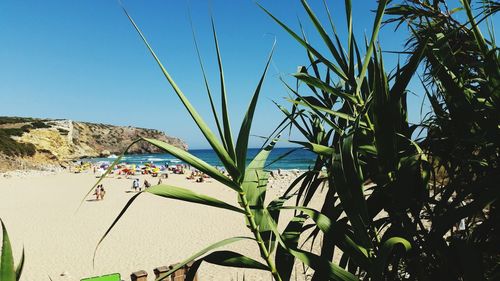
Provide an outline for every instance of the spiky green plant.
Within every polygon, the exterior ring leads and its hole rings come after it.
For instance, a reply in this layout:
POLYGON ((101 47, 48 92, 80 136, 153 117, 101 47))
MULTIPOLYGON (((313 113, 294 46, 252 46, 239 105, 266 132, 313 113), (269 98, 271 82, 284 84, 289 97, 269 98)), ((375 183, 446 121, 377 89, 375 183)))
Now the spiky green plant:
MULTIPOLYGON (((412 34, 419 40, 410 51, 405 65, 397 65, 393 73, 387 73, 381 49, 376 42, 388 1, 379 1, 370 40, 360 49, 353 31, 352 5, 350 0, 345 1, 347 24, 347 45, 342 45, 325 2, 325 8, 333 34, 330 36, 306 1, 302 0, 302 4, 310 20, 327 47, 329 54, 323 54, 309 43, 303 31, 298 34, 266 10, 269 15, 306 49, 311 66, 301 68, 294 76, 307 90, 285 84, 293 96, 291 112, 279 105, 286 118, 280 130, 293 125, 308 141, 297 142, 318 155, 314 168, 300 176, 290 187, 284 195, 265 206, 267 174, 264 170, 264 164, 274 144, 273 140, 246 167, 246 153, 253 115, 270 57, 251 101, 236 142, 233 141, 227 106, 223 71, 214 24, 212 24, 219 66, 221 88, 222 122, 215 108, 212 96, 200 57, 200 62, 218 136, 212 132, 176 84, 149 45, 134 21, 127 15, 177 95, 229 173, 229 177, 189 153, 157 140, 140 139, 153 144, 211 176, 236 192, 239 207, 180 187, 161 185, 144 191, 163 197, 212 206, 241 213, 253 237, 235 237, 218 242, 200 251, 171 270, 169 274, 191 261, 195 262, 187 278, 192 278, 203 261, 224 266, 252 268, 270 271, 275 280, 289 280, 296 260, 315 270, 313 280, 381 280, 416 279, 426 280, 421 257, 430 253, 423 251, 429 232, 422 214, 434 198, 429 196, 429 175, 432 170, 427 157, 429 153, 420 147, 426 144, 411 138, 418 127, 407 121, 407 87, 422 61, 437 53, 431 37, 419 36, 418 30, 412 34), (244 239, 254 240, 260 251, 262 262, 231 251, 216 251, 217 248, 244 239), (312 227, 312 232, 306 239, 322 239, 320 256, 308 251, 297 242, 312 227), (307 206, 323 182, 328 183, 327 196, 320 211, 307 206), (280 212, 285 210, 295 211, 295 215, 281 232, 277 227, 280 212), (337 265, 331 262, 335 250, 340 250, 343 256, 337 265), (283 206, 294 197, 295 205, 283 206), (322 167, 326 167, 326 175, 321 173, 322 167), (305 224, 306 220, 312 220, 312 224, 305 224)), ((485 42, 471 16, 473 11, 463 2, 472 26, 470 32, 484 57, 495 57, 496 48, 485 47, 485 42)), ((494 106, 498 89, 495 78, 483 88, 494 106)), ((443 215, 440 231, 447 230, 452 219, 460 218, 452 213, 443 215)), ((140 193, 130 200, 102 238, 100 243, 123 215, 140 193)), ((489 202, 479 200, 465 208, 458 208, 457 212, 485 207, 489 202)), ((495 77, 495 63, 488 59, 488 73, 495 77)), ((450 72, 436 76, 441 84, 450 72)), ((495 200, 497 195, 492 188, 490 199, 495 200)), ((453 82, 449 84, 459 90, 464 89, 453 82)), ((398 10, 390 7, 389 13, 397 14, 398 10)), ((497 117, 494 110, 490 119, 497 117)), ((445 113, 449 108, 441 108, 445 113)))
MULTIPOLYGON (((331 259, 337 248, 343 252, 340 266, 359 276, 376 280, 449 280, 483 278, 485 272, 494 279, 498 274, 498 267, 491 264, 498 260, 499 251, 487 246, 499 241, 495 231, 499 229, 493 221, 498 218, 497 203, 498 195, 499 115, 496 105, 499 94, 499 61, 491 24, 489 29, 490 39, 484 39, 477 22, 487 21, 500 7, 496 1, 482 1, 483 6, 475 16, 468 1, 462 1, 462 8, 468 21, 464 23, 450 16, 459 9, 448 10, 444 1, 401 1, 407 4, 391 6, 386 12, 400 17, 388 21, 396 21, 400 24, 408 22, 412 36, 405 65, 396 67, 393 74, 386 74, 382 53, 375 40, 380 24, 375 23, 370 42, 366 45, 364 57, 352 32, 351 1, 345 1, 347 24, 347 45, 342 46, 326 4, 325 8, 333 34, 329 35, 306 1, 302 1, 311 22, 324 42, 329 53, 321 53, 307 41, 304 33, 295 32, 268 12, 270 16, 306 49, 310 64, 294 75, 303 87, 286 86, 293 96, 291 110, 278 105, 289 121, 308 141, 298 143, 318 154, 315 167, 301 176, 302 181, 298 187, 290 186, 291 191, 298 190, 297 204, 307 205, 323 182, 328 182, 328 191, 321 213, 330 219, 337 231, 318 238, 319 226, 308 238, 322 239, 322 258, 331 259), (417 71, 420 62, 425 62, 426 90, 434 111, 423 124, 410 124, 407 120, 406 96, 408 84, 417 71), (449 242, 445 241, 446 234, 463 218, 469 219, 468 231, 477 230, 458 240, 456 236, 449 242), (390 257, 384 244, 396 237, 404 238, 401 243, 413 248, 405 257, 400 253, 390 257), (444 181, 430 193, 429 179, 436 165, 446 172, 444 181), (423 139, 413 139, 414 131, 427 127, 428 136, 423 139), (327 167, 327 177, 320 177, 321 167, 327 167), (432 164, 427 159, 430 155, 432 164)), ((388 1, 379 1, 378 20, 381 15, 380 8, 388 1)), ((314 280, 322 280, 321 276, 315 275, 314 280)))
POLYGON ((421 144, 430 158, 436 174, 432 176, 432 191, 423 210, 426 220, 433 222, 427 233, 420 233, 419 249, 421 253, 415 270, 422 280, 438 279, 443 280, 494 280, 500 277, 498 263, 500 251, 493 245, 499 241, 498 230, 498 200, 500 193, 498 188, 500 159, 500 114, 498 105, 500 100, 500 59, 494 33, 494 16, 500 9, 500 3, 496 1, 462 1, 455 8, 436 1, 406 2, 395 6, 388 11, 392 16, 391 21, 407 27, 414 32, 406 44, 411 48, 427 45, 427 50, 424 54, 424 70, 422 74, 422 86, 432 109, 421 126, 427 130, 427 135, 421 144), (483 36, 480 25, 486 28, 488 37, 483 36), (464 230, 453 229, 462 222, 464 230))
MULTIPOLYGON (((308 41, 303 30, 297 33, 266 10, 269 15, 306 49, 310 67, 301 67, 294 76, 303 87, 295 87, 285 84, 292 96, 289 100, 293 105, 291 111, 282 106, 279 107, 294 127, 306 138, 306 142, 293 141, 318 154, 314 170, 306 172, 300 185, 291 187, 289 191, 296 191, 299 195, 296 200, 297 205, 307 206, 325 181, 328 185, 327 195, 321 210, 313 215, 330 224, 328 230, 318 223, 309 238, 322 240, 321 258, 331 261, 337 248, 342 254, 339 266, 357 276, 380 281, 390 274, 398 274, 397 266, 406 252, 411 249, 411 235, 404 231, 412 211, 420 204, 419 195, 426 190, 426 159, 418 145, 411 141, 411 131, 407 120, 406 89, 422 57, 422 50, 414 51, 407 63, 392 75, 386 73, 382 53, 377 43, 384 12, 388 1, 379 1, 370 38, 363 51, 358 45, 353 29, 352 8, 351 1, 345 1, 347 25, 347 45, 342 45, 326 3, 325 8, 334 35, 330 36, 307 2, 302 0, 302 4, 312 24, 323 41, 329 53, 322 53, 308 41), (321 177, 321 167, 326 167, 327 176, 321 177), (391 215, 383 214, 383 209, 391 215), (322 238, 317 235, 323 231, 322 238)), ((322 275, 316 272, 312 280, 324 280, 322 275)), ((304 215, 312 216, 306 212, 297 212, 297 219, 304 215)))
MULTIPOLYGON (((331 231, 328 219, 316 211, 303 207, 284 207, 283 205, 287 198, 277 198, 266 206, 265 203, 268 173, 264 169, 266 161, 279 136, 275 136, 254 158, 247 166, 246 162, 251 125, 265 75, 272 57, 271 51, 262 75, 257 85, 240 128, 236 141, 233 141, 228 110, 223 70, 214 21, 212 19, 212 27, 220 75, 222 119, 221 121, 214 105, 212 95, 198 51, 198 55, 219 139, 192 105, 167 71, 149 44, 141 31, 124 8, 125 13, 143 41, 171 86, 204 136, 223 164, 229 175, 222 174, 217 168, 210 165, 190 153, 158 140, 144 138, 134 141, 131 145, 139 141, 146 141, 171 154, 210 176, 234 191, 240 206, 235 206, 215 198, 193 192, 185 188, 166 185, 156 185, 132 197, 100 240, 98 246, 113 228, 136 198, 145 192, 163 197, 220 208, 241 214, 244 222, 252 235, 248 237, 234 237, 220 241, 201 250, 172 268, 161 280, 165 279, 174 272, 188 263, 194 261, 186 280, 191 280, 202 262, 207 262, 223 266, 250 268, 269 271, 273 278, 278 281, 289 279, 288 269, 282 266, 282 260, 291 256, 296 258, 326 278, 337 280, 358 280, 355 276, 336 265, 312 253, 297 248, 297 238, 294 233, 293 226, 304 221, 305 216, 300 220, 295 219, 282 234, 277 228, 280 211, 284 209, 298 209, 312 218, 325 231, 331 231), (252 240, 259 250, 261 262, 232 251, 216 250, 218 248, 242 240, 252 240)), ((96 184, 97 185, 120 160, 120 155, 96 184)))
POLYGON ((16 268, 14 265, 14 260, 12 252, 12 249, 6 227, 0 218, 0 222, 2 229, 2 245, 0 259, 0 281, 18 281, 21 276, 24 264, 24 249, 22 253, 21 259, 16 268))

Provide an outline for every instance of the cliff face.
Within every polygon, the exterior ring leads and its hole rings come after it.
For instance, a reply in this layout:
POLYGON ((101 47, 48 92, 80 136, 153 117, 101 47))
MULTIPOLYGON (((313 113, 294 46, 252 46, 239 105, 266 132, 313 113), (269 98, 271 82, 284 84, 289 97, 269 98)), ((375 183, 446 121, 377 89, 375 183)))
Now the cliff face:
MULTIPOLYGON (((159 130, 79 122, 68 120, 57 120, 5 117, 0 117, 0 170, 6 170, 24 168, 36 168, 41 165, 50 164, 63 164, 68 161, 86 157, 107 156, 111 154, 121 154, 132 141, 142 137, 158 139, 183 149, 187 150, 187 145, 180 139, 168 136, 159 130)), ((161 151, 149 144, 143 142, 133 145, 128 153, 156 153, 161 151)))

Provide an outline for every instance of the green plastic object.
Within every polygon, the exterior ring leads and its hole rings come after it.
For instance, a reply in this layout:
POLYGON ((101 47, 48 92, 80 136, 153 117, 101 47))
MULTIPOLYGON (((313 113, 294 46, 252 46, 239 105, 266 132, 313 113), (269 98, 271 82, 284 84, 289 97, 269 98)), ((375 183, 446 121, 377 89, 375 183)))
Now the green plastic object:
POLYGON ((116 274, 112 274, 100 276, 81 279, 81 281, 121 281, 121 277, 119 273, 114 273, 116 274))

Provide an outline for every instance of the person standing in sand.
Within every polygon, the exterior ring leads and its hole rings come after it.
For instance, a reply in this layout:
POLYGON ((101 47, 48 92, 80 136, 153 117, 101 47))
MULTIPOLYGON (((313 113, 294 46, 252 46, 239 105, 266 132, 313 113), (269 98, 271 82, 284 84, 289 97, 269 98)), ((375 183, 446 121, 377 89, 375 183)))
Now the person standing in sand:
POLYGON ((101 189, 100 185, 98 185, 95 190, 95 191, 94 195, 96 196, 96 200, 100 200, 101 193, 101 189))
POLYGON ((142 188, 140 184, 140 180, 138 178, 136 182, 137 189, 140 193, 142 190, 142 188))
POLYGON ((100 186, 100 196, 101 200, 103 200, 106 193, 106 191, 104 189, 102 183, 100 186))
POLYGON ((137 190, 139 187, 139 181, 138 179, 134 179, 132 187, 134 190, 134 191, 138 191, 137 190))

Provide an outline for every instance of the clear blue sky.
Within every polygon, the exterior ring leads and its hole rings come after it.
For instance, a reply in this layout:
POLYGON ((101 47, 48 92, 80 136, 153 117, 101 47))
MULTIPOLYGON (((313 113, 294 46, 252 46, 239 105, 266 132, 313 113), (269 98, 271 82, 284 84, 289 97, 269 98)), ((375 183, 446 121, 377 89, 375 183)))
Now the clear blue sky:
MULTIPOLYGON (((75 1, 3 0, 0 4, 0 99, 0 115, 7 115, 58 118, 160 129, 170 135, 182 138, 193 148, 203 148, 208 146, 164 78, 116 1, 96 0, 75 1)), ((263 89, 252 132, 258 135, 268 135, 283 117, 270 100, 285 104, 283 98, 288 94, 277 78, 281 75, 288 79, 298 65, 306 64, 307 60, 304 50, 295 42, 251 0, 231 1, 227 0, 151 1, 125 0, 125 5, 145 34, 165 65, 182 89, 204 116, 211 117, 192 38, 188 14, 189 6, 213 90, 218 91, 217 67, 210 27, 209 10, 213 11, 218 31, 229 95, 230 112, 235 133, 258 80, 274 38, 278 40, 276 52, 263 89)), ((284 21, 297 29, 298 19, 308 22, 299 1, 263 0, 259 2, 284 21)), ((371 32, 375 1, 354 0, 353 4, 355 29, 360 34, 371 32)), ((406 36, 403 32, 395 33, 386 27, 380 35, 384 49, 399 51, 406 36)), ((345 34, 345 19, 343 1, 328 1, 341 35, 345 34)), ((311 3, 322 19, 326 20, 320 1, 314 0, 311 3)), ((414 111, 412 118, 417 119, 419 104, 416 98, 411 106, 414 111)), ((306 30, 315 41, 313 27, 306 25, 306 30)), ((250 146, 260 146, 261 140, 254 137, 250 146)))

